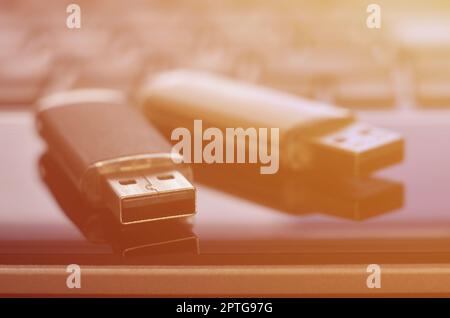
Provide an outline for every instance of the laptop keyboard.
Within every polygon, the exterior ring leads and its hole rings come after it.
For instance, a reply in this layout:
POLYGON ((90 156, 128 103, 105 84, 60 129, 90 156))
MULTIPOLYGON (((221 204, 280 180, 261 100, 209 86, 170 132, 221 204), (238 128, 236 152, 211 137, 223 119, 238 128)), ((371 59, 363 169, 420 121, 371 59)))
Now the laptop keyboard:
POLYGON ((144 80, 158 71, 176 68, 193 68, 213 71, 243 80, 268 86, 305 97, 327 101, 355 109, 432 108, 450 107, 450 4, 446 1, 378 1, 382 10, 382 28, 369 30, 366 25, 366 4, 362 1, 242 1, 235 0, 187 1, 77 1, 81 8, 82 29, 67 29, 66 24, 66 1, 5 1, 0 2, 0 107, 27 107, 40 97, 49 93, 72 88, 103 87, 122 90, 132 98, 144 80))

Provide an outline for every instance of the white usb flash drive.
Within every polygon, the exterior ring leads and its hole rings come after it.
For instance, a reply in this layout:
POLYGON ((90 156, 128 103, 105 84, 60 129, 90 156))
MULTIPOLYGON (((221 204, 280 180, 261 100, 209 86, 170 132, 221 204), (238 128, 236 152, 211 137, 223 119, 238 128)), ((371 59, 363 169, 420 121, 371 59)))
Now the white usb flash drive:
POLYGON ((204 127, 216 127, 224 130, 229 127, 254 128, 279 128, 279 159, 281 167, 296 170, 313 169, 351 176, 363 175, 378 169, 401 161, 403 157, 403 138, 397 133, 360 122, 355 117, 351 111, 331 105, 294 96, 271 89, 233 80, 222 76, 198 71, 182 70, 175 70, 154 75, 145 85, 140 94, 140 104, 143 111, 153 124, 170 138, 172 131, 178 127, 187 127, 192 130, 194 120, 201 120, 204 127))

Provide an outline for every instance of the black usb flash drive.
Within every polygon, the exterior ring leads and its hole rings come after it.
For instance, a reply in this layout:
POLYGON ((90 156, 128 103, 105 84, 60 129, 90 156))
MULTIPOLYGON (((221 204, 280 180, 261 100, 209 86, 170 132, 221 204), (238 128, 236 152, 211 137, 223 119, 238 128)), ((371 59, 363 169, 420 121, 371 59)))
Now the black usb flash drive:
POLYGON ((196 191, 191 183, 192 173, 188 165, 178 163, 171 150, 169 143, 132 108, 128 107, 126 99, 118 92, 112 90, 96 89, 88 89, 57 93, 44 98, 39 102, 36 117, 37 129, 46 142, 50 154, 62 168, 86 199, 93 204, 107 206, 115 215, 122 224, 136 223, 189 216, 194 214, 196 209, 195 203, 196 191))

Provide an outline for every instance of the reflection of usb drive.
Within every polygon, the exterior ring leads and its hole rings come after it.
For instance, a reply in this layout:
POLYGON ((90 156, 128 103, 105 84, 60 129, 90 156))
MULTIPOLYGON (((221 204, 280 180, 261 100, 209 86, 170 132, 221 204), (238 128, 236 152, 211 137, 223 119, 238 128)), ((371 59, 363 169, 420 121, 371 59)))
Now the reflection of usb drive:
POLYGON ((217 75, 187 70, 176 70, 156 75, 145 85, 140 96, 144 113, 159 129, 170 136, 170 131, 177 127, 191 128, 194 119, 201 119, 208 126, 223 129, 230 127, 255 128, 279 128, 279 156, 280 166, 296 170, 311 169, 327 170, 331 173, 343 174, 353 176, 361 175, 403 160, 403 139, 399 134, 356 121, 352 113, 348 110, 282 93, 271 89, 231 80, 217 75))
POLYGON ((105 209, 92 208, 81 197, 79 192, 61 169, 60 165, 54 162, 54 158, 45 152, 39 160, 39 170, 43 180, 65 214, 79 229, 90 243, 109 245, 118 256, 133 257, 138 256, 143 257, 150 256, 153 261, 157 261, 159 255, 174 254, 198 254, 198 240, 193 230, 192 219, 188 217, 141 223, 125 226, 118 224, 114 216, 105 209))
POLYGON ((97 205, 105 205, 111 210, 122 224, 139 223, 150 221, 188 216, 195 213, 195 189, 188 179, 192 176, 190 167, 183 164, 175 164, 168 144, 158 132, 130 107, 119 93, 111 90, 91 89, 69 91, 48 96, 40 101, 36 117, 38 131, 45 140, 51 154, 88 201, 97 205))

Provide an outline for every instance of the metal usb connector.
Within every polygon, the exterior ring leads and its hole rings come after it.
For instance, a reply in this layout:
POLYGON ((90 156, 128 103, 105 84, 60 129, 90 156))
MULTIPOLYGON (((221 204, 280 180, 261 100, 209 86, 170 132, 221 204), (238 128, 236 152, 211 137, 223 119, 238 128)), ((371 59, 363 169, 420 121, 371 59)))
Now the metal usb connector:
POLYGON ((109 198, 107 201, 110 208, 118 217, 122 224, 140 223, 150 220, 161 220, 180 217, 191 216, 195 210, 195 188, 180 172, 174 170, 153 174, 144 174, 132 175, 125 177, 116 177, 106 178, 106 191, 109 198))
POLYGON ((389 130, 377 127, 361 122, 355 121, 339 129, 337 129, 325 134, 312 137, 309 140, 311 156, 314 160, 311 164, 315 169, 327 170, 331 174, 341 174, 350 175, 356 177, 368 174, 376 170, 402 161, 403 157, 404 139, 400 134, 389 130))

